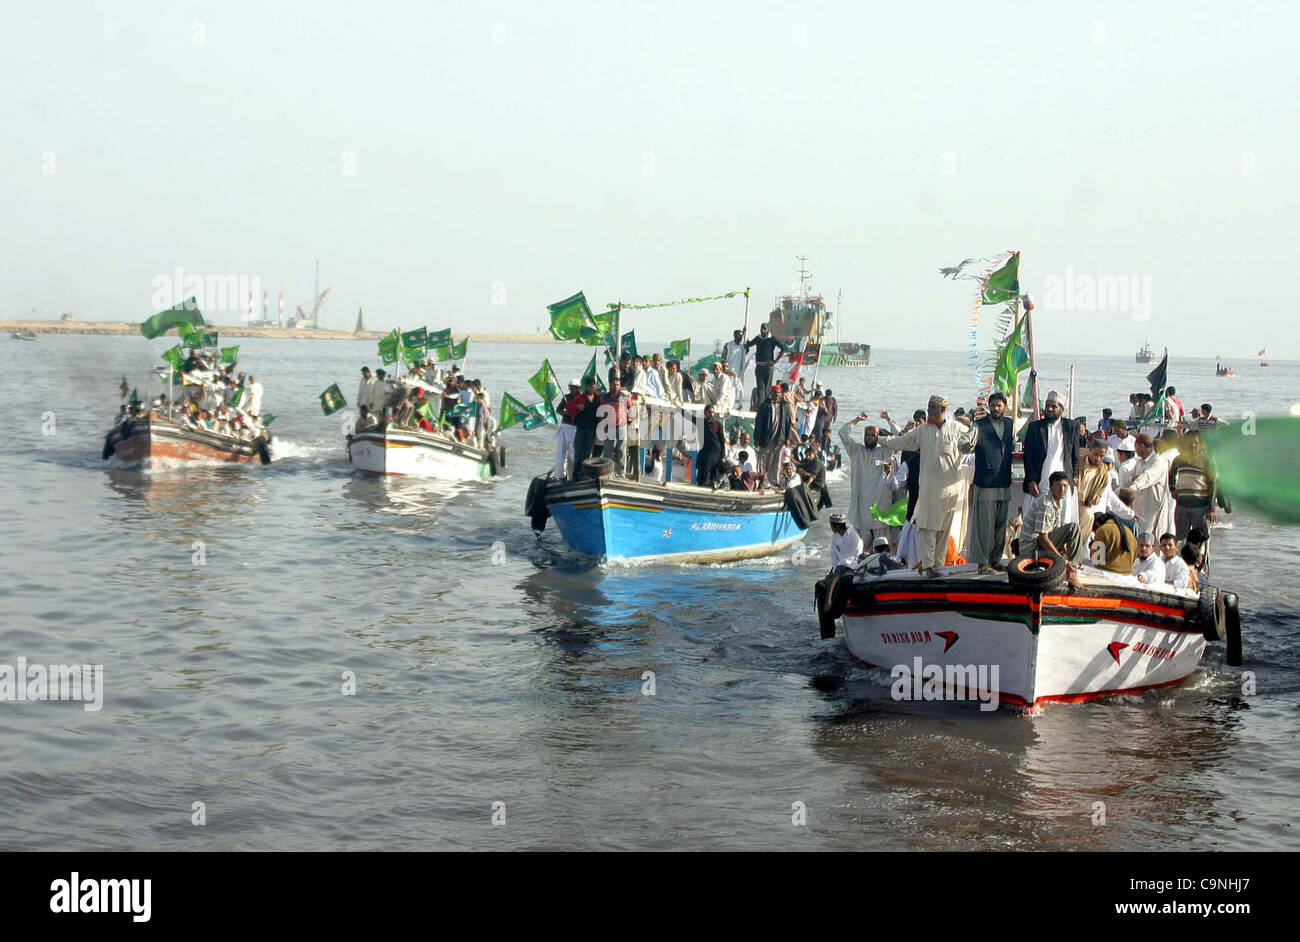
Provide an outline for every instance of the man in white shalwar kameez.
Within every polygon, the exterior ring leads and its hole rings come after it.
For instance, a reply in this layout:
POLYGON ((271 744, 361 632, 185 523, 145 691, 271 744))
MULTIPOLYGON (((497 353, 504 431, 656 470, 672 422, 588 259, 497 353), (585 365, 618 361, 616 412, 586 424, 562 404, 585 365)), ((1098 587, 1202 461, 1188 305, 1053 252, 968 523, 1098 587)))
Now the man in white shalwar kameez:
POLYGON ((1133 507, 1140 531, 1149 531, 1159 537, 1174 530, 1174 503, 1169 486, 1170 465, 1167 459, 1155 450, 1151 436, 1144 432, 1135 437, 1137 460, 1127 486, 1137 492, 1133 507))
POLYGON ((963 472, 963 456, 974 446, 975 430, 947 417, 948 399, 941 395, 930 396, 927 411, 927 421, 900 435, 882 437, 880 443, 883 447, 900 451, 919 451, 920 489, 913 517, 919 531, 920 553, 923 571, 930 576, 937 576, 936 568, 945 564, 947 556, 947 540, 952 531, 958 508, 966 496, 967 477, 963 472))
MULTIPOLYGON (((872 545, 877 536, 893 537, 890 526, 871 517, 870 508, 873 503, 886 512, 893 503, 893 473, 899 463, 897 454, 879 444, 879 428, 868 426, 861 440, 856 438, 854 427, 869 416, 868 412, 863 412, 841 427, 839 433, 846 464, 851 471, 851 493, 847 517, 866 545, 872 545)), ((881 411, 881 417, 888 423, 889 435, 897 434, 898 429, 886 411, 881 411)))
POLYGON ((734 386, 735 398, 732 408, 737 409, 742 408, 741 395, 743 391, 745 370, 747 366, 747 353, 742 330, 734 330, 733 339, 725 345, 723 353, 735 377, 734 386))

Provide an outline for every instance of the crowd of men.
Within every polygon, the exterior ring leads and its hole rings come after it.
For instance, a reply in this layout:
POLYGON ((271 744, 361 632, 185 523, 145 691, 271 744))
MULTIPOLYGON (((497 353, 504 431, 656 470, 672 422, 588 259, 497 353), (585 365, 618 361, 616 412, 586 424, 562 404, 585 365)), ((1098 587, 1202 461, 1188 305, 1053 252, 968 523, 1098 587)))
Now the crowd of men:
POLYGON ((839 413, 833 391, 802 377, 796 383, 771 381, 773 365, 786 351, 765 323, 748 342, 738 329, 711 367, 692 378, 678 360, 625 354, 608 370, 608 388, 602 392, 595 377, 571 380, 557 411, 556 454, 552 477, 563 480, 578 476, 589 457, 613 461, 616 474, 666 481, 674 462, 686 468, 693 483, 703 487, 753 490, 823 482, 827 463, 836 459, 829 432, 839 413), (755 350, 754 372, 758 382, 747 401, 743 395, 750 350, 755 350), (753 435, 731 416, 744 412, 754 412, 753 435), (700 416, 686 435, 680 425, 686 416, 700 416), (682 405, 703 408, 679 410, 682 405))
POLYGON ((355 426, 357 431, 393 428, 423 431, 432 434, 444 434, 483 448, 495 429, 489 393, 480 380, 466 378, 455 363, 441 371, 433 360, 420 360, 410 365, 406 376, 390 375, 381 367, 372 373, 368 366, 363 366, 356 401, 359 413, 355 426))
POLYGON ((152 398, 148 403, 134 402, 122 405, 115 419, 115 429, 150 412, 166 416, 188 428, 249 440, 265 433, 263 418, 263 387, 254 375, 237 372, 234 364, 220 364, 214 351, 190 350, 170 390, 175 399, 164 393, 152 398))
POLYGON ((1149 582, 1195 589, 1208 563, 1208 535, 1220 507, 1231 512, 1202 441, 1202 432, 1220 425, 1208 402, 1186 414, 1172 386, 1165 393, 1165 423, 1151 431, 1131 431, 1150 423, 1150 416, 1135 396, 1130 420, 1117 420, 1108 408, 1094 430, 1082 419, 1065 419, 1063 396, 1050 391, 1039 419, 1026 423, 1017 435, 1002 392, 982 397, 970 413, 960 408, 950 417, 947 398, 937 394, 900 430, 885 409, 878 414, 885 425, 856 426, 870 416, 864 411, 839 429, 852 480, 848 513, 833 517, 832 559, 849 566, 869 544, 876 553, 893 551, 901 561, 933 577, 944 566, 968 560, 986 574, 1003 570, 1007 556, 1049 552, 1062 558, 1073 585, 1085 559, 1099 569, 1149 582), (907 497, 904 526, 881 520, 889 507, 907 497), (1013 452, 1023 451, 1023 479, 1013 486, 1013 452), (959 512, 964 515, 965 543, 954 525, 959 512))

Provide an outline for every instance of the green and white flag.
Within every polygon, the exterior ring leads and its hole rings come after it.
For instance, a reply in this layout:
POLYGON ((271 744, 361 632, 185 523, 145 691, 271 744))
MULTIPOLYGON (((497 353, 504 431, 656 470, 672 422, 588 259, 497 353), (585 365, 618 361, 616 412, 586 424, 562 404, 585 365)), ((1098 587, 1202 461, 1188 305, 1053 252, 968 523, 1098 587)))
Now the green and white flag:
POLYGON ((1018 251, 1000 268, 991 274, 983 287, 981 299, 983 305, 998 304, 1013 300, 1019 295, 1018 270, 1020 255, 1018 251))
POLYGON ((186 323, 178 325, 177 330, 179 338, 185 346, 192 348, 198 348, 202 346, 202 339, 204 335, 203 325, 197 325, 186 323))
POLYGON ((555 425, 559 423, 554 411, 549 403, 535 403, 527 407, 527 414, 523 419, 522 424, 526 431, 544 425, 555 425))
POLYGON ((1028 353, 1022 343, 1023 319, 1018 322, 1014 331, 1007 339, 999 351, 994 380, 994 386, 1008 396, 1013 395, 1018 376, 1030 363, 1028 353))
POLYGON ((468 342, 469 340, 468 335, 458 344, 451 344, 449 347, 450 354, 449 358, 455 360, 464 360, 467 356, 468 342))
POLYGON ((156 313, 141 324, 141 334, 149 340, 161 335, 174 327, 178 327, 183 324, 201 326, 205 323, 194 298, 189 298, 184 302, 164 311, 156 313))
POLYGON ((229 405, 232 407, 237 407, 242 400, 244 391, 244 386, 240 385, 231 396, 229 405))
POLYGON ((670 345, 663 349, 665 360, 670 360, 687 361, 690 355, 691 341, 688 339, 673 341, 670 345))
POLYGON ((162 358, 171 365, 177 371, 181 371, 184 360, 182 353, 182 346, 176 345, 166 351, 162 354, 162 358))
POLYGON ((561 394, 561 388, 556 375, 550 364, 549 359, 545 359, 540 369, 528 380, 529 384, 548 404, 561 394))
POLYGON ((580 340, 582 327, 592 327, 592 314, 582 291, 559 302, 547 305, 551 320, 549 331, 555 339, 563 341, 580 340))
POLYGON ((234 364, 238 362, 239 345, 221 348, 221 359, 223 363, 230 364, 234 364))
POLYGON ((602 392, 606 391, 606 387, 597 369, 596 356, 596 352, 593 352, 591 359, 582 377, 582 383, 584 391, 589 380, 595 379, 598 390, 602 392))
POLYGON ((613 346, 613 334, 615 318, 615 312, 609 311, 590 316, 590 325, 582 326, 579 330, 578 341, 585 345, 599 345, 603 344, 609 347, 613 346))
POLYGON ((503 393, 498 418, 498 429, 503 430, 521 422, 529 413, 528 407, 520 401, 508 393, 503 393))
POLYGON ((383 363, 388 364, 394 363, 398 360, 400 339, 398 332, 394 329, 387 335, 378 342, 378 353, 383 363))
POLYGON ((450 344, 452 341, 450 328, 446 328, 438 331, 433 331, 427 332, 425 343, 426 348, 441 347, 450 344))
POLYGON ((633 357, 639 356, 636 343, 635 330, 626 332, 622 336, 620 346, 620 356, 626 353, 633 357))
POLYGON ((265 413, 259 418, 264 426, 269 426, 275 419, 277 415, 270 413, 265 413))
POLYGON ((422 350, 426 347, 428 337, 428 333, 425 326, 401 333, 401 342, 403 347, 422 350))
POLYGON ((346 406, 346 402, 337 384, 333 384, 322 393, 320 395, 320 401, 323 412, 327 416, 346 406))

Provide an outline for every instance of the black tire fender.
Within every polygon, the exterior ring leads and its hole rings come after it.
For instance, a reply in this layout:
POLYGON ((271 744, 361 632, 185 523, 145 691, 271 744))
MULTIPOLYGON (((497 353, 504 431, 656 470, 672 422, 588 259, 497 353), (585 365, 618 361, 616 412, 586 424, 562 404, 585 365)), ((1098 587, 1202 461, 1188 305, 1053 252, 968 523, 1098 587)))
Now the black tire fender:
POLYGON ((264 436, 259 436, 253 443, 261 464, 265 465, 271 463, 271 457, 268 439, 264 436))
POLYGON ((1224 629, 1226 649, 1225 656, 1226 663, 1230 666, 1239 667, 1242 663, 1242 648, 1241 627, 1238 596, 1234 593, 1228 592, 1222 592, 1224 614, 1224 629))
POLYGON ((1008 563, 1006 570, 1009 584, 1031 589, 1051 589, 1066 579, 1066 561, 1061 557, 1053 553, 1043 553, 1036 556, 1017 556, 1008 563))
POLYGON ((1198 605, 1197 619, 1206 641, 1211 642, 1224 641, 1224 607, 1220 592, 1213 586, 1203 586, 1198 605))
POLYGON ((533 530, 539 533, 543 531, 550 516, 549 510, 546 504, 546 491, 548 484, 548 479, 544 476, 539 476, 534 478, 530 484, 525 503, 525 515, 529 517, 533 530))
POLYGON ((835 636, 837 620, 845 613, 852 586, 852 577, 846 569, 840 569, 831 572, 815 585, 815 605, 822 639, 830 639, 835 636))

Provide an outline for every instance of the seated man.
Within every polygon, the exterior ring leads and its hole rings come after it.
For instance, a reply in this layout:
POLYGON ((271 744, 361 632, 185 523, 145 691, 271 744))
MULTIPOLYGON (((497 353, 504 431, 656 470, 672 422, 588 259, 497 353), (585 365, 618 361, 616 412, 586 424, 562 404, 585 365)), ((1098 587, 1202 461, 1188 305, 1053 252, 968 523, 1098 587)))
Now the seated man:
POLYGON ((1023 531, 1030 536, 1028 541, 1022 540, 1021 544, 1027 556, 1036 549, 1053 553, 1066 560, 1067 578, 1073 586, 1078 584, 1077 573, 1084 549, 1078 524, 1072 523, 1061 523, 1065 513, 1065 501, 1069 493, 1070 479, 1064 471, 1055 471, 1049 477, 1049 488, 1031 501, 1026 512, 1023 531))
POLYGON ((1144 532, 1138 535, 1137 549, 1138 555, 1133 565, 1132 573, 1142 584, 1156 585, 1163 584, 1165 579, 1165 566, 1160 557, 1155 553, 1156 541, 1154 535, 1149 532, 1144 532))
POLYGON ((836 513, 830 516, 830 526, 833 534, 831 544, 831 570, 846 566, 852 567, 856 564, 863 551, 862 539, 853 528, 848 527, 846 514, 836 513))
POLYGON ((740 465, 734 463, 729 465, 728 480, 730 490, 749 490, 744 478, 744 473, 740 465))
POLYGON ((367 405, 360 406, 359 416, 355 426, 358 431, 369 429, 375 427, 377 421, 367 405))
POLYGON ((1178 542, 1176 536, 1172 533, 1164 533, 1160 539, 1160 546, 1165 568, 1165 577, 1164 582, 1177 588, 1188 588, 1190 584, 1190 577, 1189 568, 1180 555, 1178 542))
POLYGON ((1106 571, 1128 575, 1132 573, 1137 551, 1137 539, 1129 527, 1122 524, 1114 515, 1107 513, 1095 513, 1089 556, 1097 567, 1106 571))

